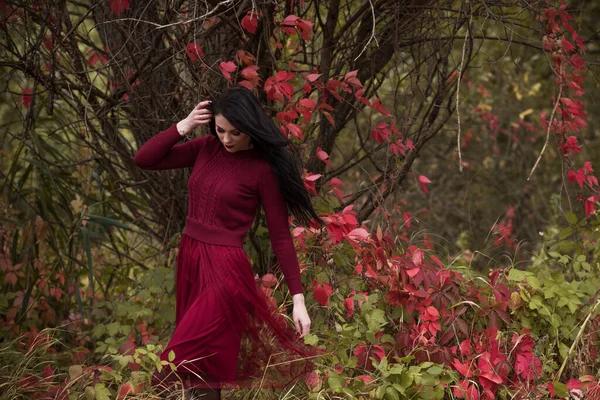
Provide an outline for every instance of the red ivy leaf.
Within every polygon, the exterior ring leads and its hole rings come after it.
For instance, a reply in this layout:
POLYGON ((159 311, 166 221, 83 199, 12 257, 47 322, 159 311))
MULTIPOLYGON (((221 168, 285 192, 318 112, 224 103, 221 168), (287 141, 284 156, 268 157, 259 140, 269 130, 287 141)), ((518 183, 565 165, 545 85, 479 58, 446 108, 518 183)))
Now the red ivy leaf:
POLYGON ((22 91, 22 100, 23 104, 26 109, 30 109, 29 108, 32 98, 32 89, 28 88, 27 88, 22 91))
POLYGON ((354 240, 358 241, 362 241, 366 240, 369 236, 369 233, 363 228, 356 228, 349 232, 347 235, 348 238, 354 240))
POLYGON ((243 28, 247 31, 252 34, 255 34, 258 24, 258 18, 260 14, 255 13, 253 10, 250 10, 244 18, 242 19, 241 24, 243 28))
POLYGON ((130 1, 128 0, 110 0, 110 8, 113 13, 117 15, 121 14, 124 10, 126 10, 130 8, 130 1))
POLYGON ((424 193, 427 193, 428 190, 427 185, 431 183, 430 179, 428 178, 424 175, 420 175, 418 178, 421 188, 424 193))
POLYGON ((196 62, 200 59, 204 58, 204 55, 199 44, 195 43, 189 43, 186 48, 186 53, 192 62, 196 62))
POLYGON ((354 305, 354 301, 353 297, 349 297, 344 300, 344 305, 347 312, 347 316, 349 319, 353 315, 355 310, 354 305))
POLYGON ((589 215, 595 211, 595 204, 598 200, 595 196, 591 196, 587 198, 585 202, 585 206, 586 218, 590 216, 589 215))
POLYGON ((269 288, 275 286, 277 282, 277 279, 275 275, 268 273, 263 276, 261 280, 262 285, 269 288))
POLYGON ((259 81, 258 71, 259 67, 254 65, 242 69, 241 74, 242 78, 243 77, 254 84, 254 85, 258 85, 259 81))
POLYGON ((220 68, 223 75, 226 79, 230 81, 231 79, 231 73, 237 70, 237 66, 232 62, 230 61, 228 62, 222 62, 219 64, 219 68, 220 68))
POLYGON ((316 155, 318 159, 324 162, 325 164, 331 168, 333 168, 333 167, 329 160, 328 161, 329 156, 328 154, 319 147, 318 147, 316 151, 316 155))
POLYGON ((379 112, 383 115, 388 117, 391 116, 391 113, 383 106, 378 98, 377 98, 372 102, 371 107, 379 112))

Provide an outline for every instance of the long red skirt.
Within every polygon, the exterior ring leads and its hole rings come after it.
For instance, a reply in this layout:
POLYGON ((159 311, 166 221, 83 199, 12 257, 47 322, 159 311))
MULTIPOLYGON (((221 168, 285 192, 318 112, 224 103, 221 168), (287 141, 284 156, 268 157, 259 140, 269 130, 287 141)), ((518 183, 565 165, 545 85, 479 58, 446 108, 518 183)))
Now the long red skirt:
POLYGON ((292 322, 277 311, 258 285, 248 256, 242 248, 204 243, 183 234, 177 258, 176 289, 176 325, 172 338, 160 356, 161 360, 169 360, 169 355, 173 350, 175 370, 168 367, 154 373, 152 384, 161 388, 181 385, 185 388, 232 388, 249 387, 253 388, 284 387, 312 370, 315 359, 323 350, 304 344, 296 333, 292 322))

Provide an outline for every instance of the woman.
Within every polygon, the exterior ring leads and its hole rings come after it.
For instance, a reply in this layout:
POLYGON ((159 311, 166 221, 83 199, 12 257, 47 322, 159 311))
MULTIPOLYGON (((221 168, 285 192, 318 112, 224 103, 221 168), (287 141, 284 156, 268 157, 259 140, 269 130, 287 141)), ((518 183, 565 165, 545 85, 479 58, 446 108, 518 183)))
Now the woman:
POLYGON ((188 215, 177 259, 176 288, 176 328, 170 341, 161 356, 164 361, 174 352, 175 373, 168 368, 154 374, 153 385, 169 384, 176 380, 202 394, 202 399, 219 399, 222 385, 228 383, 240 386, 251 385, 258 378, 271 377, 272 383, 282 383, 307 371, 310 366, 310 357, 320 353, 318 349, 305 346, 301 338, 309 333, 311 322, 305 306, 298 262, 288 225, 288 208, 300 224, 308 225, 312 220, 322 224, 311 204, 297 168, 286 146, 291 142, 281 134, 250 90, 242 87, 232 87, 224 91, 215 102, 203 101, 192 110, 188 117, 148 140, 135 155, 134 162, 140 168, 152 170, 193 167, 188 183, 188 215), (243 238, 252 225, 258 205, 264 209, 271 242, 293 299, 293 317, 296 333, 276 311, 263 292, 257 287, 248 255, 242 249, 243 238), (211 134, 174 146, 181 138, 198 126, 209 123, 211 134), (278 367, 265 368, 268 362, 278 367))

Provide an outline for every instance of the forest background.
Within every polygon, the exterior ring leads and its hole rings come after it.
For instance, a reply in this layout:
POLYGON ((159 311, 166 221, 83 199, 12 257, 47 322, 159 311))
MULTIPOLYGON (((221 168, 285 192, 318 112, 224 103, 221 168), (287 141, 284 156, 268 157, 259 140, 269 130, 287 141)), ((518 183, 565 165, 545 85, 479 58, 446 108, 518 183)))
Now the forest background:
MULTIPOLYGON (((600 398, 598 288, 600 284, 597 156, 599 147, 598 52, 600 3, 587 1, 355 0, 93 1, 0 1, 1 152, 0 299, 0 394, 3 399, 155 398, 147 383, 174 323, 173 274, 178 242, 185 222, 187 171, 142 171, 133 165, 133 154, 146 140, 184 117, 198 101, 216 96, 223 87, 240 84, 253 89, 283 132, 299 146, 305 184, 327 225, 324 230, 293 226, 313 329, 305 341, 328 350, 312 373, 281 394, 257 389, 228 393, 232 397, 436 399, 449 398, 600 398)), ((291 300, 271 252, 261 214, 245 241, 261 289, 288 316, 291 300)))

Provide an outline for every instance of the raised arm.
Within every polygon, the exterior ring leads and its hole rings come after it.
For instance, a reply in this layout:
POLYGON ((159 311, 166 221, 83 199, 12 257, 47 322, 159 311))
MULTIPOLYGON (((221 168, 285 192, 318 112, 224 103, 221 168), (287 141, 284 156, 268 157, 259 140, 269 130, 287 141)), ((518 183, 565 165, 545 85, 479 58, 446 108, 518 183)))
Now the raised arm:
POLYGON ((299 265, 288 222, 289 217, 286 204, 277 178, 269 164, 267 163, 262 166, 258 176, 258 187, 260 200, 266 215, 267 226, 269 233, 272 246, 275 254, 279 262, 290 292, 293 295, 303 292, 299 265))
POLYGON ((192 167, 201 148, 209 137, 206 136, 190 140, 182 144, 175 146, 185 135, 199 125, 208 123, 212 117, 211 111, 205 108, 210 102, 208 101, 203 101, 194 108, 187 118, 181 121, 156 135, 147 141, 136 153, 133 160, 136 166, 143 169, 154 170, 159 170, 192 167))

